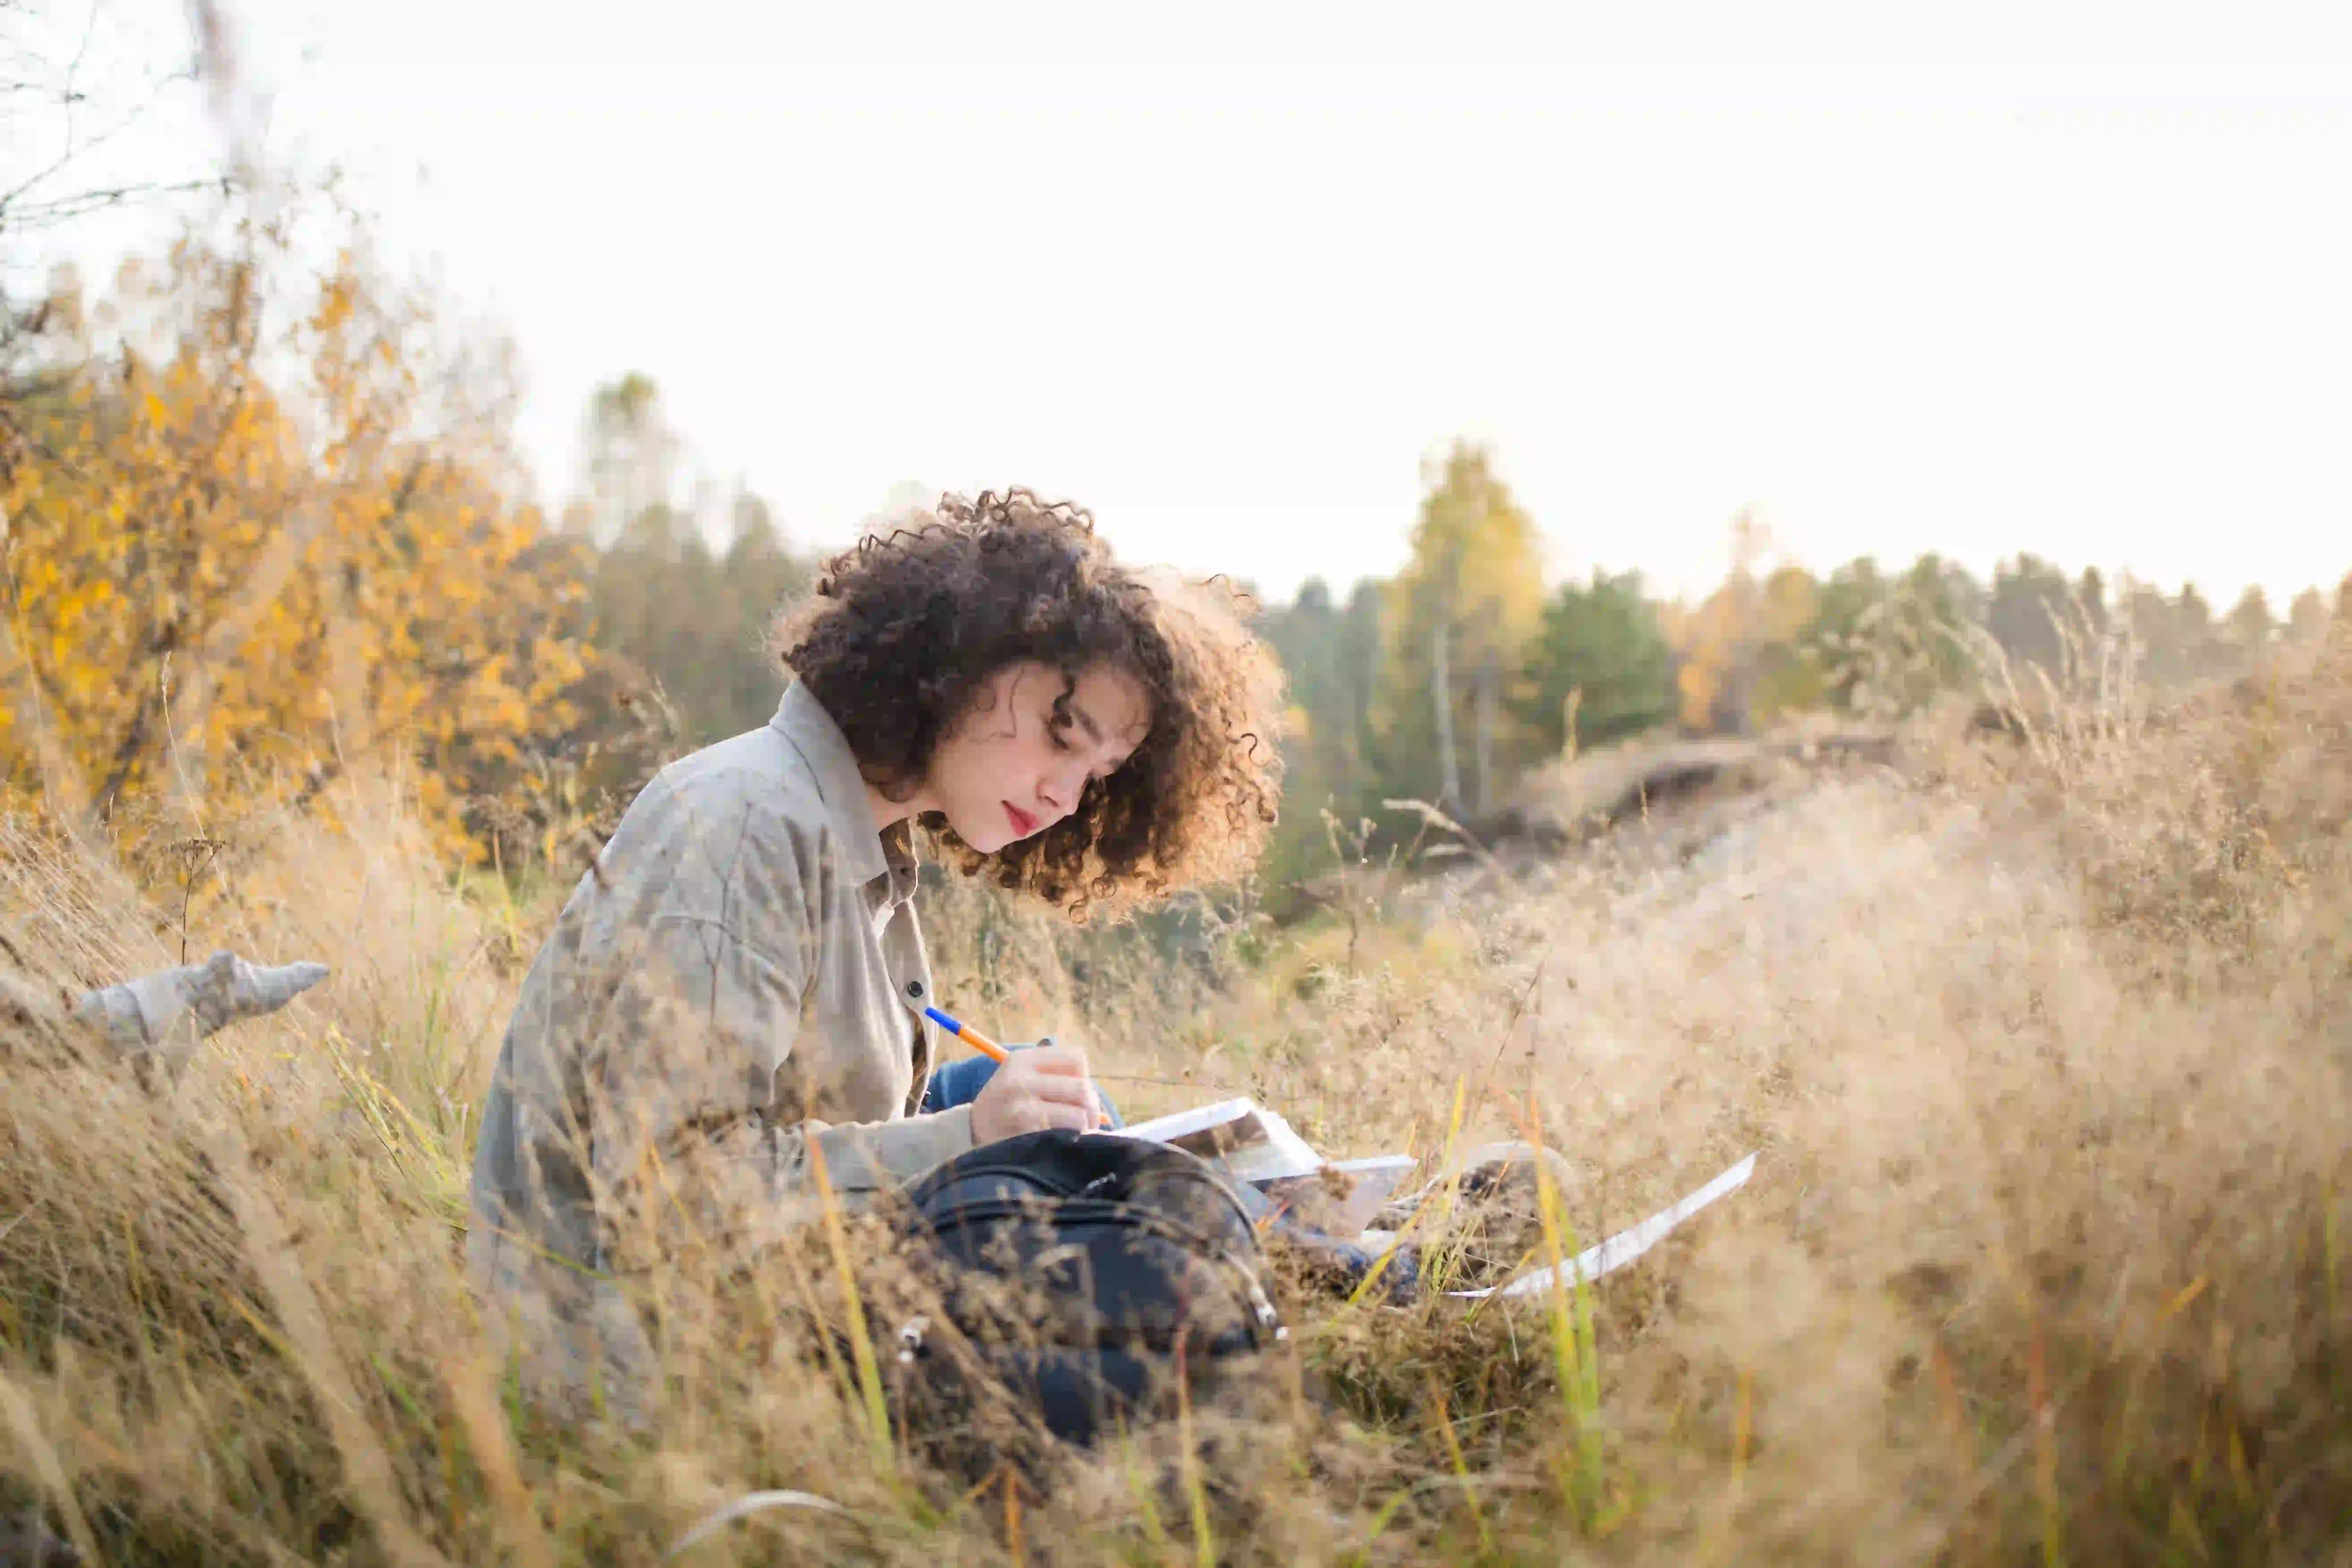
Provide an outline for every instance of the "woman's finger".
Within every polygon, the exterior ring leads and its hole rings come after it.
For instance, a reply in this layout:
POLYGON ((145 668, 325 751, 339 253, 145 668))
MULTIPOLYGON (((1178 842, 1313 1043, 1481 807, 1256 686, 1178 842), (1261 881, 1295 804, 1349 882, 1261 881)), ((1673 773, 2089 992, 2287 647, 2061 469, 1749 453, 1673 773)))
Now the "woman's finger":
POLYGON ((1037 1047, 1015 1053, 1013 1058, 1044 1075, 1087 1077, 1089 1069, 1085 1051, 1081 1047, 1055 1046, 1037 1047))
POLYGON ((1083 1108, 1094 1105, 1094 1096, 1091 1083, 1087 1079, 1051 1075, 1037 1079, 1025 1086, 1027 1092, 1038 1100, 1083 1108))

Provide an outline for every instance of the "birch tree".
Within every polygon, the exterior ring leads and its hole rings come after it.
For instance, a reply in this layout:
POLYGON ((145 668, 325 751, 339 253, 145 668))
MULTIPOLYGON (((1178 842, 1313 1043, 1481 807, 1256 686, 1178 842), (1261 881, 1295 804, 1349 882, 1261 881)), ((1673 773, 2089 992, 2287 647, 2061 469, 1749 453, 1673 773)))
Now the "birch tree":
POLYGON ((1544 595, 1539 537, 1534 522, 1495 474, 1486 450, 1458 442, 1433 472, 1412 534, 1409 563, 1385 591, 1383 642, 1386 649, 1375 698, 1374 725, 1383 788, 1440 802, 1450 811, 1491 810, 1498 803, 1513 772, 1531 753, 1533 742, 1517 712, 1527 683, 1526 654, 1540 619, 1544 595), (1465 738, 1469 777, 1465 788, 1465 738))

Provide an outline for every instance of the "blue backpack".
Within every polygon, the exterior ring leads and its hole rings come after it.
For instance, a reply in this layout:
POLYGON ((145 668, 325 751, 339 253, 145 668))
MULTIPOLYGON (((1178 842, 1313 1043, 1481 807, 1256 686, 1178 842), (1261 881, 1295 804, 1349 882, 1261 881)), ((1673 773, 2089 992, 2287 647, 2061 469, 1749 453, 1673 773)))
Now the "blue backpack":
POLYGON ((1222 1170, 1179 1148, 1117 1136, 1049 1129, 982 1146, 943 1163, 906 1190, 905 1229, 918 1274, 934 1291, 939 1310, 905 1317, 896 1333, 897 1398, 915 1428, 967 1426, 982 1406, 993 1405, 1064 1442, 1087 1446, 1108 1430, 1173 1414, 1179 1378, 1198 1400, 1276 1342, 1285 1331, 1265 1286, 1266 1258, 1244 1197, 1222 1170))

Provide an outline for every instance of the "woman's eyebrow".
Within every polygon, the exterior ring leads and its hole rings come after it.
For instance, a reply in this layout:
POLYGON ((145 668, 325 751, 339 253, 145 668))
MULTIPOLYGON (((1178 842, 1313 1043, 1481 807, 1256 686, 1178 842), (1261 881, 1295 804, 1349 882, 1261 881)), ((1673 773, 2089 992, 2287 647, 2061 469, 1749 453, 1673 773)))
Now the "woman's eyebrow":
MULTIPOLYGON (((1091 741, 1097 746, 1107 745, 1107 742, 1100 728, 1089 714, 1073 700, 1065 702, 1066 710, 1077 725, 1081 727, 1091 741)), ((1131 747, 1129 752, 1111 766, 1115 768, 1123 764, 1132 753, 1131 747)))

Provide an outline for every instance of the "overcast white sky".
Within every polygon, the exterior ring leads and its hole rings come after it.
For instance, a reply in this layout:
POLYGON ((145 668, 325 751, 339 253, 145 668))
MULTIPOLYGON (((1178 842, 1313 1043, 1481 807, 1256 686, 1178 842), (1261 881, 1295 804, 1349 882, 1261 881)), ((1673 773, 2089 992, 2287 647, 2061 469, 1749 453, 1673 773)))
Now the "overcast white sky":
MULTIPOLYGON (((2230 595, 2258 581, 2278 599, 2352 567, 2352 6, 2135 4, 722 4, 713 0, 231 0, 279 160, 345 165, 391 240, 512 329, 531 382, 521 427, 553 495, 568 483, 577 416, 593 385, 632 367, 651 373, 701 461, 768 494, 800 541, 841 542, 906 480, 941 489, 1024 483, 1089 504, 1121 552, 1288 589, 1311 572, 1342 583, 1400 563, 1427 458, 1456 434, 1484 439, 1552 542, 1554 573, 1642 567, 1664 588, 1701 588, 1720 573, 1727 519, 1753 503, 1784 549, 1811 566, 1939 549, 1980 571, 2018 548, 2230 595)), ((101 0, 121 26, 181 29, 173 0, 101 0)), ((202 134, 194 110, 155 134, 202 134)))

